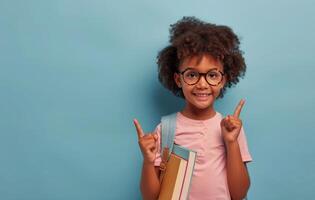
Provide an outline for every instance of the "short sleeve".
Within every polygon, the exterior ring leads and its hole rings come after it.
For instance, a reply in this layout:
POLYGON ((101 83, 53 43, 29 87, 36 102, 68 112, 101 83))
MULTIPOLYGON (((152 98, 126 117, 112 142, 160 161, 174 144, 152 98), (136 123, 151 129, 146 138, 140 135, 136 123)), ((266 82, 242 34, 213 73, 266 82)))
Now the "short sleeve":
POLYGON ((246 136, 244 130, 242 126, 238 139, 238 141, 240 148, 241 155, 243 162, 248 162, 252 161, 252 157, 251 156, 248 148, 246 136))
POLYGON ((155 132, 158 136, 157 143, 156 142, 157 149, 156 158, 155 156, 154 166, 160 166, 161 160, 161 123, 158 125, 157 126, 155 130, 154 129, 154 134, 155 132))

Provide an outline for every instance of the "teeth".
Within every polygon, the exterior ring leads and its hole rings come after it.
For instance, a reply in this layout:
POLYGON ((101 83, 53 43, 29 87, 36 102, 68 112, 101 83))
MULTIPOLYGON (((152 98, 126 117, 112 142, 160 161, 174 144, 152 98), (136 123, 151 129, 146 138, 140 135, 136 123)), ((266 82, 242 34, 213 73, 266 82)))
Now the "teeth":
POLYGON ((196 96, 209 96, 211 94, 199 94, 195 93, 196 96))

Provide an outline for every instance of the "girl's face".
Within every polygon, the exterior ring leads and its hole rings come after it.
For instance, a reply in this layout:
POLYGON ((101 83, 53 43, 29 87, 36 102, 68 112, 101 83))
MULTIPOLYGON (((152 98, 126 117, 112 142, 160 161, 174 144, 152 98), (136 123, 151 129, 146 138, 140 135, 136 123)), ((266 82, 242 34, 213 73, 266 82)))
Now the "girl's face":
POLYGON ((215 100, 219 95, 220 91, 223 87, 225 83, 225 77, 223 76, 221 81, 215 86, 209 84, 208 82, 212 83, 211 80, 215 80, 216 72, 223 73, 223 67, 222 62, 212 56, 207 54, 202 54, 204 55, 191 57, 183 60, 179 68, 179 73, 175 73, 174 76, 175 81, 178 87, 182 88, 183 93, 185 97, 186 104, 190 109, 199 110, 213 109, 213 105, 215 100), (196 77, 196 73, 182 73, 189 68, 193 71, 201 73, 213 72, 215 73, 209 73, 204 75, 200 75, 199 81, 194 84, 187 84, 192 82, 186 80, 192 80, 196 77))

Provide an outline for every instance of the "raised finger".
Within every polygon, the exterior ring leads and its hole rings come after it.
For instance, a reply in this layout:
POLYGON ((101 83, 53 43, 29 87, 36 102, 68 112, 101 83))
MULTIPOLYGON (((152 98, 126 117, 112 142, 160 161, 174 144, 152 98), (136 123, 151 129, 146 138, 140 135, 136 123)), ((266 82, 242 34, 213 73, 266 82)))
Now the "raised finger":
POLYGON ((241 100, 240 101, 235 110, 233 116, 238 118, 239 117, 243 106, 245 102, 245 100, 243 99, 241 100))
POLYGON ((137 119, 132 120, 134 121, 134 125, 135 125, 137 131, 138 139, 142 138, 145 134, 144 133, 140 124, 137 119))

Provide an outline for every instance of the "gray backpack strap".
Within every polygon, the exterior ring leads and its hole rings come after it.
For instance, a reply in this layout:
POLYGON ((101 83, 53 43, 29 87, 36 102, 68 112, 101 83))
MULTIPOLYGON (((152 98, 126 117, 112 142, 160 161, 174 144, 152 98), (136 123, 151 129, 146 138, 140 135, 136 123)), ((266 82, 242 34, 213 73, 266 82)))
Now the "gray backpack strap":
MULTIPOLYGON (((161 154, 164 149, 164 148, 168 148, 169 150, 168 154, 170 155, 171 152, 173 147, 175 134, 176 124, 176 119, 177 113, 175 113, 165 116, 162 117, 161 122, 162 129, 161 130, 161 154)), ((161 155, 163 155, 162 153, 161 155)))

